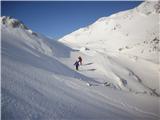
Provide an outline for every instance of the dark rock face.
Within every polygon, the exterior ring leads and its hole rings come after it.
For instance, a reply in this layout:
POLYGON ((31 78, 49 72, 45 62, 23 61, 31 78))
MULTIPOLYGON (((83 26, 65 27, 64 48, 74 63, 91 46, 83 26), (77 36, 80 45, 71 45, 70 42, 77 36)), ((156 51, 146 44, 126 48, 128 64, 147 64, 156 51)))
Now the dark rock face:
POLYGON ((155 8, 157 13, 160 14, 160 1, 158 1, 158 3, 153 7, 155 8))
POLYGON ((9 16, 10 17, 3 16, 1 22, 3 23, 1 24, 8 25, 11 27, 16 28, 21 28, 27 30, 29 29, 22 23, 22 22, 15 19, 9 16))
MULTIPOLYGON (((1 18, 1 23, 4 25, 14 28, 20 28, 24 30, 29 30, 29 28, 23 24, 23 22, 13 18, 9 16, 4 16, 2 17, 1 18)), ((38 34, 34 32, 31 32, 32 35, 37 36, 38 36, 38 34)))

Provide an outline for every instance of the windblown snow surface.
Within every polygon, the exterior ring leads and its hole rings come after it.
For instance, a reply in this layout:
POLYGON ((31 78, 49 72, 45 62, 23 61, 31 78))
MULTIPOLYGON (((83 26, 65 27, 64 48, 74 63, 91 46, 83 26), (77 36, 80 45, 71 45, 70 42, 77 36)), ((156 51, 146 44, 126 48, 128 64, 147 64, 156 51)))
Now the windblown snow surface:
POLYGON ((1 16, 1 42, 2 46, 1 51, 2 59, 1 78, 2 76, 1 87, 2 120, 6 120, 156 120, 160 119, 159 110, 159 97, 160 93, 159 86, 159 80, 158 75, 160 71, 158 58, 159 54, 159 22, 160 4, 157 2, 143 2, 141 5, 131 10, 118 13, 108 17, 101 18, 91 25, 80 29, 64 37, 58 41, 51 40, 29 29, 19 21, 10 17, 1 16), (78 56, 82 56, 83 60, 83 64, 77 72, 73 65, 78 56))

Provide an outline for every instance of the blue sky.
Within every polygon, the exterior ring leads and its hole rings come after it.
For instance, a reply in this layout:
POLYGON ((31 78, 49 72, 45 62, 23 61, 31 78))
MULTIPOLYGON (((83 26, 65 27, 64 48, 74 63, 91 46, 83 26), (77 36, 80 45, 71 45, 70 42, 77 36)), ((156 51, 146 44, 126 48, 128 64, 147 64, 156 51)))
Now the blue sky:
POLYGON ((4 1, 6 2, 1 2, 1 15, 4 16, 11 16, 22 21, 27 26, 34 31, 37 32, 41 33, 47 36, 52 37, 56 39, 60 38, 67 34, 68 34, 82 27, 84 27, 91 24, 101 17, 108 16, 114 13, 125 10, 133 8, 137 6, 142 2, 140 1, 100 1, 102 2, 96 1, 69 1, 45 1, 34 1, 36 2, 30 1, 4 1))

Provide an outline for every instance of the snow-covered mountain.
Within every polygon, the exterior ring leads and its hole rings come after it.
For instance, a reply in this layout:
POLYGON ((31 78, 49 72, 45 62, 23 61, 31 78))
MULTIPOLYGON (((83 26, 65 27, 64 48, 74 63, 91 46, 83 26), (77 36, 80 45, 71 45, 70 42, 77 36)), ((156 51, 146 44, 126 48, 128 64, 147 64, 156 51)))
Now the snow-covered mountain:
POLYGON ((158 56, 157 54, 160 49, 158 48, 159 44, 159 38, 160 34, 159 30, 160 26, 159 18, 160 12, 160 2, 153 2, 149 1, 147 2, 143 2, 142 4, 135 8, 130 10, 120 12, 112 15, 108 17, 104 17, 99 19, 95 22, 87 27, 81 28, 78 30, 72 33, 65 36, 59 40, 67 45, 80 48, 83 47, 90 49, 94 49, 94 50, 106 52, 107 51, 113 51, 137 56, 142 57, 145 59, 150 60, 156 63, 158 63, 158 56))
MULTIPOLYGON (((51 119, 64 117, 76 116, 78 113, 71 115, 75 111, 72 109, 76 106, 70 106, 70 102, 74 102, 71 96, 77 93, 72 93, 71 87, 64 86, 70 83, 69 80, 73 80, 71 82, 77 79, 81 79, 81 81, 93 81, 92 79, 78 73, 68 67, 57 60, 57 58, 64 58, 69 57, 69 55, 72 50, 69 48, 55 41, 51 41, 43 36, 39 35, 38 33, 34 34, 23 24, 17 20, 10 17, 2 16, 1 20, 2 48, 2 110, 2 118, 10 120, 31 119, 51 119), (71 95, 69 98, 65 93, 66 92, 71 95)), ((75 102, 71 104, 76 104, 75 102)))
POLYGON ((159 37, 157 31, 159 7, 157 2, 144 2, 135 9, 118 13, 109 17, 105 17, 100 19, 88 27, 76 31, 71 34, 66 36, 59 41, 50 40, 46 37, 31 30, 18 20, 11 17, 1 16, 1 53, 2 58, 1 89, 2 94, 1 98, 2 110, 2 119, 9 120, 23 120, 27 119, 32 120, 84 120, 92 119, 97 120, 105 119, 106 120, 156 120, 160 118, 159 113, 159 97, 160 93, 158 76, 159 72, 157 60, 159 37), (78 56, 82 56, 83 60, 83 64, 77 72, 73 65, 78 56))

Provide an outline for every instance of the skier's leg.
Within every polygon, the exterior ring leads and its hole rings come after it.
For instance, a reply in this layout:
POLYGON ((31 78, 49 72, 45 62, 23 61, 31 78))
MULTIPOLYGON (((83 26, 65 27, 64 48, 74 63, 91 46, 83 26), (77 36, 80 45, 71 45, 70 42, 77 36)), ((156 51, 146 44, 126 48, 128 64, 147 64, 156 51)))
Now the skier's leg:
POLYGON ((76 70, 78 70, 78 66, 76 66, 76 70))

